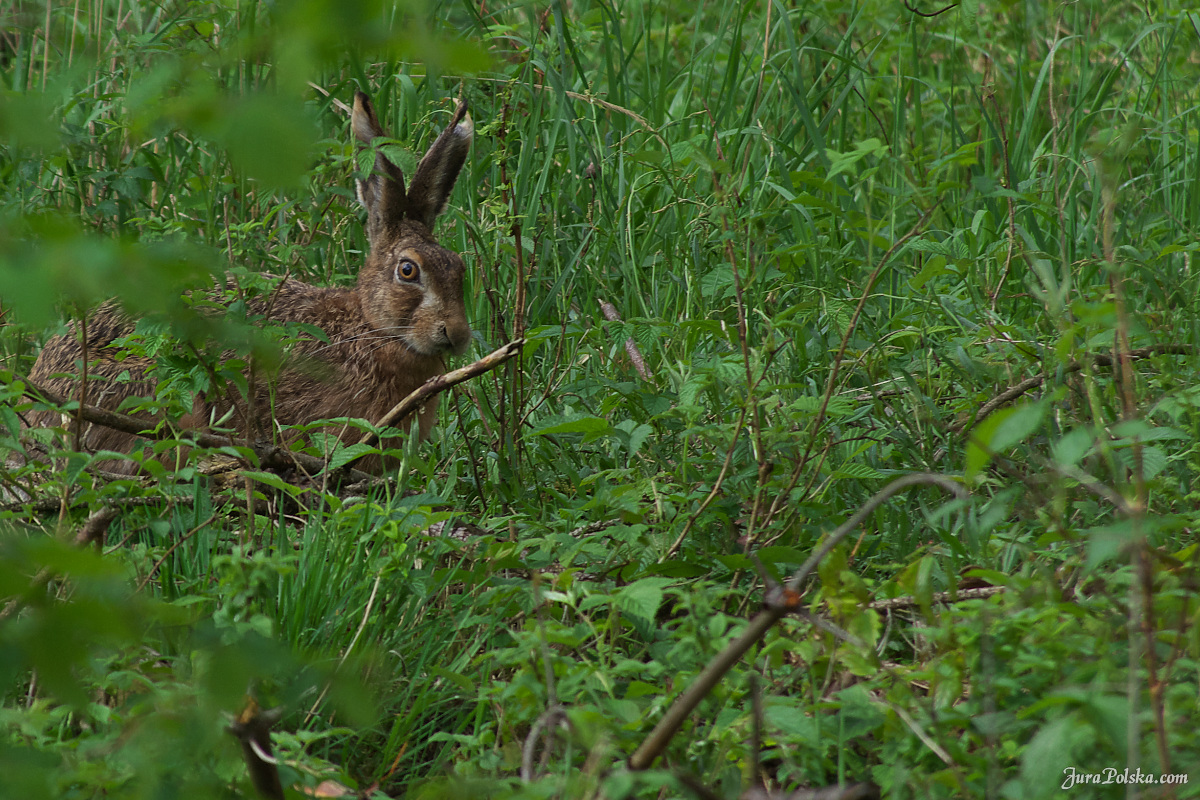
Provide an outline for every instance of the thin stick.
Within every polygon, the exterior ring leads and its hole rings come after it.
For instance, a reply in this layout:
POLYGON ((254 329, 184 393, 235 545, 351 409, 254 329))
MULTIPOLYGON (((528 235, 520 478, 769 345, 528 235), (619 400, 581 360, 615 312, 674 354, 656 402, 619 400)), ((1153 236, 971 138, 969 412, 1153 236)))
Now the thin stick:
MULTIPOLYGON (((801 458, 797 460, 785 490, 777 496, 767 511, 762 527, 766 527, 780 510, 783 504, 789 502, 792 491, 805 471, 820 428, 824 421, 850 337, 856 328, 861 312, 870 296, 876 281, 893 254, 905 243, 919 232, 941 201, 925 211, 913 227, 887 250, 867 279, 864 289, 845 331, 832 367, 820 408, 811 425, 809 441, 801 458)), ((819 474, 821 463, 810 471, 812 476, 804 491, 805 496, 819 474)), ((821 460, 822 464, 829 447, 822 451, 821 460)))
MULTIPOLYGON (((152 440, 161 440, 170 438, 193 437, 197 446, 212 449, 236 447, 241 446, 228 436, 190 429, 179 430, 169 425, 165 428, 159 429, 156 422, 81 403, 79 407, 79 414, 86 421, 152 440)), ((281 464, 289 460, 315 474, 324 469, 325 464, 322 459, 296 452, 285 451, 275 445, 255 445, 251 448, 262 465, 281 464)), ((75 401, 38 385, 27 378, 14 374, 10 384, 19 381, 25 384, 27 397, 57 406, 64 406, 75 401)), ((351 470, 348 476, 354 481, 370 480, 373 476, 358 470, 351 470)))
POLYGON ((253 699, 248 699, 246 706, 227 728, 228 732, 239 740, 252 783, 260 796, 269 800, 284 800, 285 795, 277 767, 278 761, 273 755, 270 735, 271 729, 282 717, 282 707, 263 711, 253 699))
MULTIPOLYGON (((519 354, 526 340, 522 337, 507 344, 471 364, 442 375, 433 377, 398 403, 376 423, 376 427, 381 429, 393 425, 415 411, 430 398, 451 387, 477 376, 488 372, 519 354)), ((379 433, 372 431, 363 436, 359 443, 371 447, 379 441, 379 433)))
MULTIPOLYGON (((976 426, 1001 407, 1013 401, 1024 394, 1041 386, 1045 381, 1044 376, 1033 376, 1007 389, 980 407, 973 420, 958 429, 952 428, 952 431, 966 433, 976 426)), ((1160 355, 1190 355, 1196 353, 1196 348, 1190 344, 1169 343, 1140 348, 1122 353, 1131 361, 1144 359, 1160 355)), ((1106 354, 1095 354, 1086 357, 1084 361, 1071 361, 1062 368, 1063 373, 1067 374, 1081 371, 1088 360, 1096 367, 1111 367, 1115 362, 1113 356, 1106 354)))
POLYGON ((215 513, 174 542, 162 556, 154 564, 143 579, 139 583, 135 591, 139 592, 144 589, 157 571, 176 549, 187 541, 194 535, 214 521, 219 516, 215 513))
POLYGON ((963 499, 968 494, 961 485, 942 475, 930 473, 916 473, 895 480, 876 493, 850 518, 826 538, 789 580, 786 585, 768 593, 765 608, 750 620, 744 632, 713 659, 671 706, 663 717, 630 758, 629 767, 634 770, 646 770, 662 752, 690 714, 725 675, 742 657, 780 619, 799 608, 799 588, 811 572, 832 549, 881 505, 898 492, 916 485, 936 485, 963 499))

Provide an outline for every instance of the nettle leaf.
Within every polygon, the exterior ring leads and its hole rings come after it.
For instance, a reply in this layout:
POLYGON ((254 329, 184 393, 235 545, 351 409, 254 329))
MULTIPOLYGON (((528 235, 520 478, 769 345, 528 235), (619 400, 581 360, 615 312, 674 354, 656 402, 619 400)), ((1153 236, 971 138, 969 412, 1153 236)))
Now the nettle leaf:
POLYGON ((300 488, 288 483, 279 476, 273 473, 258 471, 244 471, 240 474, 245 478, 249 478, 277 489, 293 494, 298 492, 300 488))
POLYGON ((1088 428, 1076 428, 1065 435, 1053 444, 1051 450, 1054 461, 1063 466, 1074 466, 1090 451, 1095 440, 1094 432, 1088 428))
POLYGON ((820 411, 823 404, 825 405, 825 415, 831 417, 844 416, 851 413, 855 410, 856 404, 852 399, 841 397, 831 397, 826 405, 823 397, 806 395, 795 399, 789 406, 792 410, 803 413, 814 414, 820 411))
POLYGON ((1023 782, 1032 793, 1030 797, 1050 797, 1061 796, 1060 791, 1070 787, 1063 780, 1081 760, 1081 755, 1095 741, 1094 731, 1078 714, 1072 713, 1052 721, 1043 726, 1033 738, 1022 756, 1021 771, 1023 782))
POLYGON ((615 426, 615 430, 622 434, 626 440, 624 444, 629 456, 635 456, 645 442, 654 431, 650 425, 640 424, 633 420, 624 420, 615 426))
MULTIPOLYGON (((1159 475, 1169 464, 1168 454, 1161 448, 1154 446, 1145 446, 1140 449, 1140 470, 1143 478, 1149 480, 1159 475)), ((1116 449, 1115 454, 1124 467, 1131 470, 1137 469, 1138 465, 1134 455, 1134 449, 1127 447, 1116 449)))
POLYGON ((1142 443, 1154 441, 1162 441, 1179 440, 1186 441, 1191 439, 1189 434, 1174 428, 1153 426, 1145 420, 1135 419, 1122 422, 1112 428, 1112 435, 1118 439, 1112 444, 1117 445, 1131 445, 1136 441, 1142 443))
POLYGON ((1007 450, 1031 435, 1041 427, 1048 405, 1048 400, 1043 399, 1035 402, 1022 404, 996 412, 973 430, 967 446, 965 470, 968 480, 976 477, 990 462, 994 455, 1007 450))
POLYGON ((619 589, 614 596, 615 605, 621 611, 648 623, 653 622, 662 603, 665 589, 673 583, 673 579, 656 577, 646 577, 619 589))
POLYGON ((815 717, 805 712, 793 698, 772 697, 767 699, 764 711, 765 721, 769 729, 776 731, 786 737, 795 737, 805 741, 812 741, 820 737, 819 726, 815 717))

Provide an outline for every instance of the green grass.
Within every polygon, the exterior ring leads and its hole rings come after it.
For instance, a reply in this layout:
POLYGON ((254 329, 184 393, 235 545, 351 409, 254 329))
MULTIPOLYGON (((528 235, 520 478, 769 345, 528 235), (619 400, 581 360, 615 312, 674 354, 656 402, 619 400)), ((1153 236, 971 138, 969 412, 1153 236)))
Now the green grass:
MULTIPOLYGON (((353 193, 354 153, 341 105, 365 87, 413 166, 462 93, 477 124, 475 145, 437 234, 468 261, 467 302, 479 354, 525 334, 523 357, 444 396, 434 439, 406 450, 396 486, 359 499, 258 487, 269 504, 248 515, 244 485, 222 494, 189 468, 146 485, 91 477, 77 455, 64 473, 7 465, 2 482, 65 501, 59 514, 12 507, 2 594, 24 600, 3 622, 3 761, 44 765, 13 774, 24 796, 251 795, 234 741, 220 730, 248 687, 287 712, 277 737, 290 783, 332 776, 394 796, 689 797, 668 769, 632 774, 621 766, 666 708, 762 602, 759 566, 781 578, 892 477, 929 470, 956 478, 972 491, 965 503, 926 487, 894 497, 825 562, 806 599, 859 643, 798 619, 786 621, 725 678, 668 749, 669 764, 732 798, 751 781, 751 673, 764 693, 763 771, 779 789, 872 779, 890 796, 1053 797, 1067 767, 1200 774, 1196 759, 1195 500, 1200 489, 1196 244, 1200 217, 1200 93, 1194 77, 1195 14, 1127 3, 961 5, 929 17, 894 3, 694 4, 650 0, 507 6, 284 3, 223 5, 94 0, 76 7, 21 1, 0 25, 0 347, 6 378, 27 374, 42 340, 109 295, 158 322, 149 340, 174 380, 158 397, 170 408, 201 364, 178 340, 198 336, 182 291, 231 266, 348 284, 367 247, 353 193), (100 559, 53 546, 104 503, 124 504, 100 559), (521 779, 522 749, 555 703, 567 709, 571 731, 537 743, 534 780, 521 779), (420 533, 450 511, 485 531, 465 543, 420 533), (979 577, 1006 592, 945 607, 928 599, 979 577), (1091 359, 1155 345, 1181 345, 1117 370, 1091 359), (985 404, 1031 376, 1045 381, 974 425, 985 404), (865 604, 911 594, 918 604, 887 619, 865 604), (121 623, 98 627, 80 599, 93 596, 121 623), (636 342, 650 377, 639 377, 625 342, 636 342), (64 580, 33 584, 42 565, 64 580)), ((15 450, 28 400, 6 383, 2 447, 15 450)), ((201 353, 221 353, 237 327, 208 323, 201 353)))

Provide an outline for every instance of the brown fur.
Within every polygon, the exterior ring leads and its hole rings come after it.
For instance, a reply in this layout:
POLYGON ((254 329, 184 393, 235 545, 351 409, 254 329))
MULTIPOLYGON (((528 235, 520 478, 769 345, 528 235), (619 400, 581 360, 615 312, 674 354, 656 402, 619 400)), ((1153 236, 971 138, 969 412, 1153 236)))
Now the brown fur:
MULTIPOLYGON (((443 355, 464 353, 472 340, 463 302, 463 262, 459 255, 440 246, 429 230, 445 206, 466 155, 474 129, 462 103, 450 123, 422 159, 406 192, 402 171, 378 152, 373 174, 359 183, 359 196, 368 213, 369 253, 354 288, 321 288, 287 278, 270 296, 251 303, 251 311, 264 312, 274 321, 310 323, 324 331, 330 343, 305 336, 294 348, 287 363, 274 380, 258 379, 251 412, 243 401, 234 402, 228 424, 247 436, 250 416, 255 420, 254 438, 273 438, 284 427, 335 417, 365 418, 373 423, 428 379, 445 371, 443 355)), ((156 386, 148 377, 149 359, 124 358, 112 342, 132 331, 133 324, 112 301, 100 307, 87 319, 87 374, 85 402, 114 410, 128 397, 152 397, 156 386)), ((78 325, 47 342, 30 375, 33 382, 77 400, 82 390, 79 369, 84 354, 78 325)), ((131 452, 138 437, 87 423, 79 436, 83 450, 131 452)), ((367 96, 358 92, 351 117, 354 134, 364 146, 384 135, 367 96)), ((187 427, 202 427, 231 409, 227 400, 198 401, 192 415, 181 422, 187 427)), ((44 411, 30 414, 30 424, 48 427, 62 424, 72 436, 74 419, 44 411)), ((435 420, 432 403, 417 413, 421 438, 427 437, 435 420)), ((362 433, 339 425, 332 429, 350 443, 362 433)), ((128 473, 134 465, 123 461, 104 466, 128 473)), ((363 467, 379 469, 376 458, 363 467)))

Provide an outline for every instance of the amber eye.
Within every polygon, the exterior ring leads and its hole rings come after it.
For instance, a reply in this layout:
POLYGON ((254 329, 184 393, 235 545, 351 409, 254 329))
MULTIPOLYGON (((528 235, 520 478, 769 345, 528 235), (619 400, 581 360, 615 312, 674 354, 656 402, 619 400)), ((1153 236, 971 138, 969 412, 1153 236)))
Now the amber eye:
POLYGON ((397 282, 405 281, 406 282, 412 282, 417 280, 420 274, 418 265, 414 262, 410 260, 404 260, 396 267, 395 274, 395 278, 397 282))

